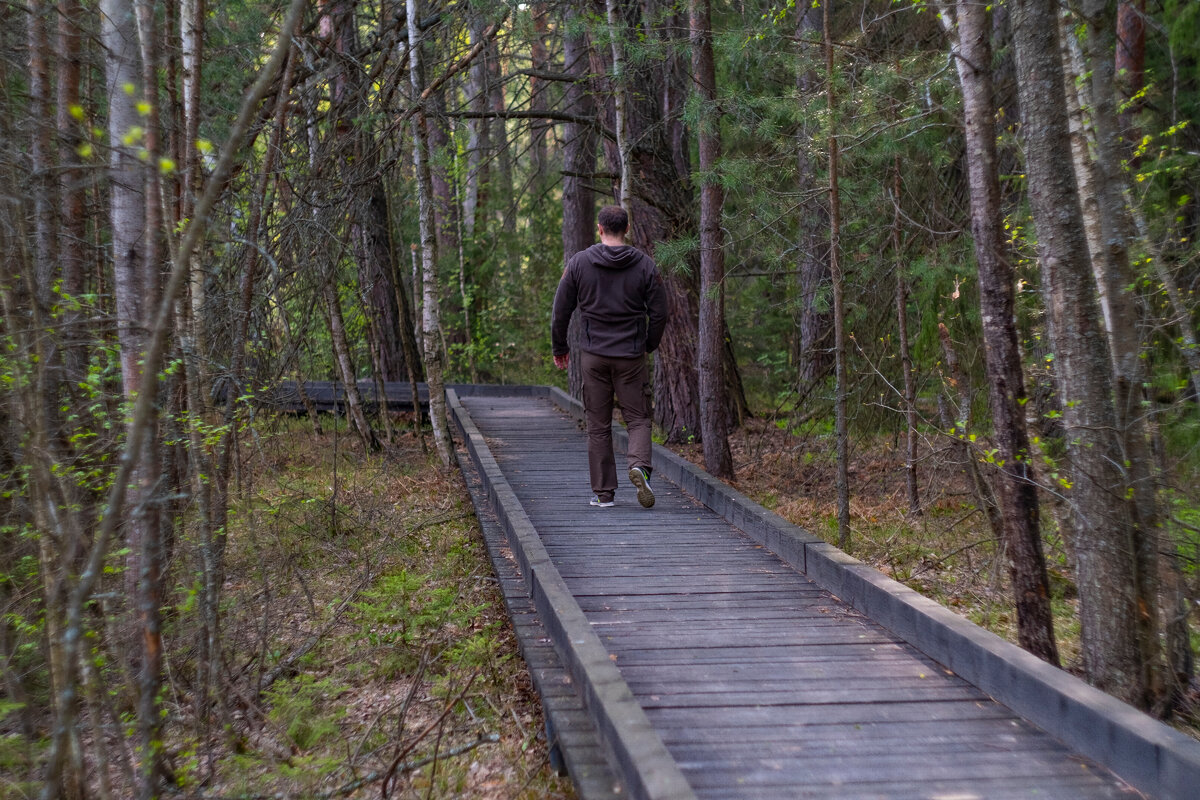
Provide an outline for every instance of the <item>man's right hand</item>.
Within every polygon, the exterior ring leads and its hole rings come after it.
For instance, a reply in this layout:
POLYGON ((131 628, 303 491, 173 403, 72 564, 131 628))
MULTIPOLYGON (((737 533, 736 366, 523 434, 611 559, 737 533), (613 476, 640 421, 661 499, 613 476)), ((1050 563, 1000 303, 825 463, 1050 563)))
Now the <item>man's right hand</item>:
POLYGON ((569 353, 566 354, 553 356, 554 365, 560 369, 567 369, 569 362, 569 353))

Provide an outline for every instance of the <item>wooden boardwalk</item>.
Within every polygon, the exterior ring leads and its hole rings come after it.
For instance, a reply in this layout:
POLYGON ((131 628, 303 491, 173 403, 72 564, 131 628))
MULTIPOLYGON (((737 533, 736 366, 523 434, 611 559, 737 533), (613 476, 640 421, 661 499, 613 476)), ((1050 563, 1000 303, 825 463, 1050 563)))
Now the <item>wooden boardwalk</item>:
MULTIPOLYGON (((343 410, 345 406, 345 383, 338 381, 308 381, 300 384, 295 381, 283 381, 271 391, 262 393, 257 399, 259 403, 280 410, 295 413, 304 413, 306 409, 302 400, 301 387, 316 411, 326 413, 343 410)), ((384 390, 389 410, 406 411, 413 409, 411 384, 403 382, 386 382, 384 390)), ((374 380, 358 380, 357 385, 364 404, 369 411, 373 411, 377 404, 378 390, 374 380)), ((428 406, 428 386, 421 382, 418 386, 418 394, 423 406, 428 406)))
MULTIPOLYGON (((653 730, 653 738, 626 749, 606 739, 626 711, 606 711, 609 676, 590 698, 587 686, 577 686, 576 701, 596 712, 600 749, 632 796, 727 798, 1108 798, 1141 796, 1105 768, 1059 741, 873 620, 854 609, 656 472, 653 482, 658 499, 654 509, 641 509, 626 481, 618 491, 616 508, 590 508, 584 435, 575 419, 543 397, 467 396, 461 402, 514 495, 505 501, 492 490, 493 502, 516 501, 540 545, 624 684, 653 730), (687 786, 669 776, 641 785, 625 771, 660 742, 687 786)), ((505 563, 535 571, 546 570, 535 555, 511 555, 505 563)), ((569 669, 577 683, 587 682, 587 668, 569 669)), ((550 598, 551 613, 569 602, 550 598)), ((651 759, 650 771, 672 772, 651 759)), ((581 795, 594 797, 595 787, 581 787, 581 795)), ((612 780, 600 782, 610 796, 612 780)))

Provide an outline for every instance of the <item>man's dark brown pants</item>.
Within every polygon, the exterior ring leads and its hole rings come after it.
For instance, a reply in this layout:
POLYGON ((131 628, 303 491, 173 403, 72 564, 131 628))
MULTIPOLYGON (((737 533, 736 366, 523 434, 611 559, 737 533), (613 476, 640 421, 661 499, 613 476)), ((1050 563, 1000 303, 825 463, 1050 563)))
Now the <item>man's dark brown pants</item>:
POLYGON ((588 451, 591 488, 600 500, 611 500, 617 487, 617 476, 611 430, 614 395, 619 402, 628 433, 627 459, 629 468, 640 467, 650 471, 652 450, 650 389, 646 357, 622 358, 603 356, 582 352, 583 396, 588 435, 588 451))

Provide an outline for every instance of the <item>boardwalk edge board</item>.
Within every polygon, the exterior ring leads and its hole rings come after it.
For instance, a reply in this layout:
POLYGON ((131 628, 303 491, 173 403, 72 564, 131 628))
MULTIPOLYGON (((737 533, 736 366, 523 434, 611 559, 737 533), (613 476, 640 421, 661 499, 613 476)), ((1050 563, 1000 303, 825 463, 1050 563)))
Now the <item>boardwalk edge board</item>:
MULTIPOLYGON (((648 800, 694 800, 695 794, 653 728, 575 600, 558 573, 522 507, 453 387, 447 390, 447 405, 474 465, 487 488, 489 501, 504 529, 541 620, 557 652, 583 694, 584 703, 596 723, 612 763, 633 797, 648 800)), ((545 387, 504 387, 510 391, 487 394, 546 396, 545 387)), ((486 393, 464 388, 465 392, 478 396, 486 393)))
MULTIPOLYGON (((669 480, 844 601, 1076 751, 1106 767, 1135 788, 1163 800, 1195 799, 1200 785, 1200 743, 1161 722, 985 630, 774 514, 669 450, 656 444, 654 448, 654 474, 669 480)), ((582 404, 557 387, 549 387, 550 400, 577 419, 583 420, 582 404)), ((614 426, 614 437, 621 448, 627 443, 624 428, 614 426)))
POLYGON ((623 785, 611 769, 603 752, 598 732, 583 707, 581 697, 549 640, 530 599, 527 585, 514 564, 505 554, 507 540, 499 520, 488 504, 484 484, 468 454, 462 448, 456 448, 456 459, 463 474, 510 619, 535 689, 541 698, 551 765, 560 774, 569 774, 580 800, 611 800, 625 796, 623 785))

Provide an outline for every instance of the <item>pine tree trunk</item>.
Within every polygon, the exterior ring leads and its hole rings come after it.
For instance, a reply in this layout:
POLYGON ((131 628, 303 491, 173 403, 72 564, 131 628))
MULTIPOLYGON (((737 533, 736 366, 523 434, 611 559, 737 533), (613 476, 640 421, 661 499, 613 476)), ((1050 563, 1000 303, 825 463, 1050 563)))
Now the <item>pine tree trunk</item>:
MULTIPOLYGON (((595 243, 595 194, 592 188, 592 175, 595 170, 597 145, 595 129, 590 125, 570 121, 563 126, 562 235, 564 263, 573 255, 595 243)), ((575 78, 565 88, 564 109, 567 113, 590 118, 595 112, 595 104, 589 84, 590 47, 586 33, 574 30, 580 23, 580 12, 573 7, 567 10, 566 29, 563 39, 564 69, 575 78)), ((582 396, 582 369, 577 356, 570 360, 568 368, 568 388, 571 395, 580 400, 582 396)), ((573 314, 568 331, 568 343, 572 352, 578 353, 581 336, 578 310, 573 314)))
MULTIPOLYGON (((804 199, 798 214, 797 268, 798 314, 797 372, 799 387, 804 390, 827 375, 832 349, 828 340, 831 333, 831 314, 825 301, 829 282, 828 243, 829 215, 818 180, 815 155, 823 148, 816 125, 807 120, 801 123, 797 136, 797 193, 804 199)), ((806 4, 800 15, 796 38, 810 41, 823 30, 822 10, 806 4)), ((820 78, 814 71, 802 71, 797 76, 797 90, 803 94, 814 94, 824 90, 820 78)))
MULTIPOLYGON (((358 190, 360 199, 353 203, 354 212, 351 229, 360 286, 363 292, 366 311, 377 330, 377 339, 373 342, 372 355, 385 381, 403 381, 409 377, 405 344, 404 311, 401 307, 403 287, 397 287, 393 282, 399 278, 394 264, 397 259, 393 249, 387 198, 383 181, 372 165, 371 175, 365 179, 365 186, 358 190)), ((362 149, 372 153, 376 150, 374 142, 364 142, 362 149)), ((359 163, 369 160, 364 152, 359 163)))
POLYGON ((725 321, 724 306, 724 244, 721 224, 724 198, 723 190, 715 173, 721 158, 720 118, 717 112, 716 81, 712 42, 710 0, 691 0, 689 5, 692 54, 692 71, 696 85, 695 90, 702 107, 698 125, 698 152, 700 172, 705 178, 700 190, 700 294, 698 316, 698 381, 702 438, 706 469, 712 476, 733 479, 733 463, 728 440, 726 386, 723 370, 725 321))
POLYGON ((837 474, 836 483, 838 514, 838 532, 839 548, 848 552, 851 545, 849 495, 849 443, 847 413, 848 386, 843 277, 840 260, 839 145, 836 134, 836 118, 837 100, 834 89, 834 53, 831 29, 831 0, 822 0, 824 20, 824 46, 827 72, 826 77, 827 106, 829 115, 828 152, 830 227, 830 273, 832 282, 835 373, 835 422, 837 457, 837 474))
POLYGON ((1027 400, 1016 326, 1015 275, 1004 229, 1000 193, 991 66, 990 28, 985 8, 968 0, 958 1, 953 14, 944 2, 942 16, 947 24, 963 94, 972 226, 979 277, 981 314, 989 392, 997 450, 995 462, 1001 473, 996 488, 1002 521, 1001 528, 1017 613, 1018 640, 1021 646, 1050 663, 1058 663, 1047 572, 1041 539, 1038 497, 1031 466, 1031 450, 1023 407, 1027 400), (956 18, 957 27, 947 22, 956 18))

